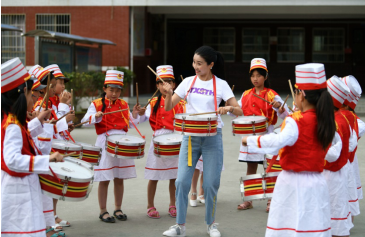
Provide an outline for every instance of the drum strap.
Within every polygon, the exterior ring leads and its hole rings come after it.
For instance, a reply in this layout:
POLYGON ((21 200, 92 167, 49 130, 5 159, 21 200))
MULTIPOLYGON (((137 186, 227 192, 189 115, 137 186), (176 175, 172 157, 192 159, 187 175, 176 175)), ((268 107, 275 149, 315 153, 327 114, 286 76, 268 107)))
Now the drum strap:
MULTIPOLYGON (((188 166, 192 166, 192 151, 191 136, 189 136, 188 145, 188 166)), ((215 111, 217 111, 217 96, 216 83, 216 79, 214 74, 212 75, 213 81, 213 87, 214 99, 215 111)), ((188 91, 187 92, 186 96, 184 98, 185 101, 192 88, 196 81, 197 77, 197 75, 196 75, 188 91)))

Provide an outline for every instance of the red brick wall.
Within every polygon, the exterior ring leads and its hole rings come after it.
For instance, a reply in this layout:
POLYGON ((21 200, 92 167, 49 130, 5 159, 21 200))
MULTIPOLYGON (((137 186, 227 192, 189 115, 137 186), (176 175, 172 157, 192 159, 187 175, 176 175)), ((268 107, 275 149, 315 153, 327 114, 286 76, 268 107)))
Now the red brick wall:
MULTIPOLYGON (((42 13, 59 14, 71 14, 71 34, 94 38, 105 39, 109 40, 117 44, 116 46, 111 46, 107 45, 103 46, 102 61, 102 66, 129 66, 129 7, 120 6, 116 7, 1 7, 2 14, 26 14, 26 32, 32 30, 36 29, 36 14, 42 13)), ((26 44, 26 64, 29 66, 34 65, 34 39, 31 37, 27 37, 26 44)))

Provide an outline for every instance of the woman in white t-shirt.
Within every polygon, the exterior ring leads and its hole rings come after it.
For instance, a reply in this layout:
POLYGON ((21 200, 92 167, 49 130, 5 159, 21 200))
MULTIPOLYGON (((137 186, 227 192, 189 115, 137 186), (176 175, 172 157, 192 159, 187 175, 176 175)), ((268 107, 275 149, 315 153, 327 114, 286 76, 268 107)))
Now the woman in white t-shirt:
POLYGON ((176 225, 170 227, 163 235, 168 236, 185 236, 185 225, 188 202, 188 196, 195 167, 200 156, 204 156, 204 181, 203 186, 205 199, 207 231, 210 236, 220 237, 215 220, 217 198, 223 161, 222 122, 219 114, 226 114, 228 111, 238 116, 242 115, 242 111, 237 102, 227 82, 219 77, 224 77, 224 60, 221 54, 217 52, 209 46, 202 46, 195 51, 192 65, 196 72, 196 76, 188 77, 178 86, 173 96, 172 88, 168 83, 164 83, 164 88, 167 94, 165 100, 165 110, 169 112, 181 99, 186 97, 187 100, 186 113, 202 113, 206 112, 217 111, 218 115, 218 124, 217 135, 204 137, 191 136, 192 156, 192 166, 188 166, 188 146, 189 136, 184 136, 180 151, 178 169, 178 176, 175 183, 176 187, 176 198, 177 214, 176 225), (217 107, 223 99, 228 105, 224 107, 217 107))

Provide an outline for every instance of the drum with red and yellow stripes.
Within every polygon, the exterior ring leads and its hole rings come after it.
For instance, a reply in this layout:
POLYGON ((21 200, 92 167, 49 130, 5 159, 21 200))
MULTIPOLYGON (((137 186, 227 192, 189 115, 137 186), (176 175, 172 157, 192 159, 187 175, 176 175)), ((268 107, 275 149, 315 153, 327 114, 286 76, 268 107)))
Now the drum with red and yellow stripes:
POLYGON ((50 162, 50 170, 48 174, 43 174, 39 175, 39 177, 41 188, 44 194, 56 199, 67 201, 81 201, 87 198, 92 188, 92 182, 94 174, 92 168, 90 164, 84 161, 70 157, 66 157, 63 162, 50 162))
POLYGON ((275 155, 265 154, 265 157, 266 163, 264 167, 266 169, 272 161, 272 159, 274 159, 276 160, 272 162, 274 162, 272 166, 268 171, 269 173, 274 172, 281 172, 282 170, 282 168, 280 164, 280 157, 277 155, 273 156, 275 155))
POLYGON ((55 152, 58 152, 63 155, 66 155, 70 153, 76 153, 71 156, 71 157, 79 159, 81 159, 82 151, 82 146, 74 143, 71 141, 62 140, 58 139, 53 139, 52 142, 52 149, 51 154, 55 152))
POLYGON ((190 114, 186 113, 182 113, 180 114, 175 114, 174 129, 175 133, 182 134, 180 135, 195 136, 215 136, 217 133, 218 120, 218 116, 214 114, 210 115, 195 115, 191 116, 190 114))
POLYGON ((139 137, 126 135, 111 135, 107 137, 107 150, 106 150, 109 155, 115 157, 115 158, 128 159, 139 159, 144 157, 144 150, 146 141, 143 139, 139 137))
POLYGON ((232 131, 234 136, 237 135, 259 135, 266 134, 267 130, 267 121, 266 117, 262 116, 240 116, 232 120, 232 131))
POLYGON ((92 165, 98 165, 101 157, 102 149, 101 147, 95 146, 87 143, 75 141, 77 142, 75 143, 83 147, 82 148, 81 160, 85 161, 91 164, 92 165))
POLYGON ((178 158, 183 137, 182 135, 171 133, 173 134, 165 134, 157 136, 153 138, 154 150, 154 154, 156 157, 163 158, 178 158))
POLYGON ((278 176, 280 172, 272 172, 274 173, 263 174, 259 174, 249 175, 241 177, 240 182, 241 194, 243 201, 259 200, 272 198, 273 194, 274 187, 278 176))

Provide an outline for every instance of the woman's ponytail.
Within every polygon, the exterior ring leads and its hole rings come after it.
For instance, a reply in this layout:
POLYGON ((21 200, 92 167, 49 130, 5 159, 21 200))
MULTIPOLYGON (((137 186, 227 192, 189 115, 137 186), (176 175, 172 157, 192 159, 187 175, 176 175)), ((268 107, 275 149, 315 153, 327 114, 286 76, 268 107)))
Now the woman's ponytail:
POLYGON ((305 91, 306 96, 305 97, 309 103, 316 106, 317 124, 317 136, 319 141, 324 149, 328 148, 332 141, 335 134, 336 128, 335 120, 334 115, 334 107, 332 98, 326 88, 325 89, 305 91))

